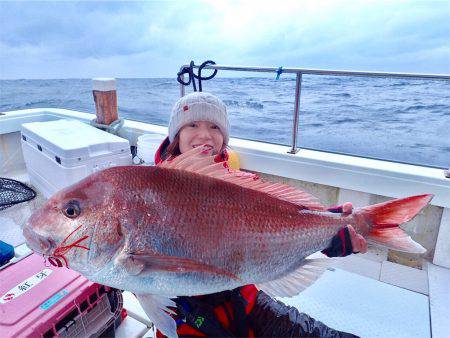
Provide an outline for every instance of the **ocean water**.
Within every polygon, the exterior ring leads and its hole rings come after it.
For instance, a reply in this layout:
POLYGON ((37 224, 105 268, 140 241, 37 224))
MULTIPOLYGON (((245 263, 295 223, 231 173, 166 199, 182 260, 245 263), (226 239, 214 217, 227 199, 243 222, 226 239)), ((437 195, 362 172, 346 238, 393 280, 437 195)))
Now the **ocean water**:
MULTIPOLYGON (((297 145, 301 147, 442 168, 450 168, 450 81, 328 76, 303 75, 297 145)), ((203 89, 219 96, 227 106, 231 125, 231 136, 286 145, 291 145, 294 103, 295 77, 284 73, 278 81, 272 77, 218 78, 203 82, 203 89)), ((0 80, 0 111, 47 107, 71 109, 86 112, 95 112, 92 94, 92 81, 88 79, 65 79, 61 80, 0 80)), ((118 103, 120 117, 167 126, 172 105, 179 96, 179 86, 174 78, 160 79, 117 79, 118 103)))

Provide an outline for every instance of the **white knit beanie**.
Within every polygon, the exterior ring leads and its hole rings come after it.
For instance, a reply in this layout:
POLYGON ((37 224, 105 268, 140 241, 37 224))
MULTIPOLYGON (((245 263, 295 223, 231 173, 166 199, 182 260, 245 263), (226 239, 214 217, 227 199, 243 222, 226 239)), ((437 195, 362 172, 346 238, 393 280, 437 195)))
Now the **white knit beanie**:
POLYGON ((224 137, 224 143, 228 145, 229 135, 229 124, 226 107, 222 101, 214 95, 204 92, 192 92, 179 99, 174 106, 170 118, 168 130, 169 130, 169 139, 171 143, 181 128, 187 124, 197 121, 207 121, 215 124, 218 126, 224 137))

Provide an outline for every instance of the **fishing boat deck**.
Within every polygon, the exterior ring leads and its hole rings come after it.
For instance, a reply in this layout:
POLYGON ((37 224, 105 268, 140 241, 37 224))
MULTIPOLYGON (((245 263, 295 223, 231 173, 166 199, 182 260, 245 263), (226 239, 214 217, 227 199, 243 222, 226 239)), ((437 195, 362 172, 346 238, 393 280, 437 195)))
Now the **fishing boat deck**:
MULTIPOLYGON (((421 269, 411 267, 389 261, 387 251, 371 247, 369 252, 363 255, 359 254, 335 260, 333 268, 328 271, 313 285, 296 297, 282 300, 334 328, 366 337, 448 337, 450 312, 450 294, 447 289, 450 284, 450 269, 433 264, 431 260, 424 263, 421 269)), ((128 316, 115 333, 118 337, 141 336, 152 336, 151 323, 135 298, 130 292, 124 292, 124 306, 127 310, 128 316)), ((46 200, 39 192, 37 198, 31 202, 22 204, 0 211, 0 232, 5 236, 7 229, 11 230, 10 225, 5 222, 7 218, 15 223, 16 236, 20 231, 20 226, 36 207, 46 200)), ((15 179, 29 184, 29 179, 20 149, 20 138, 16 137, 1 144, 17 150, 10 159, 17 164, 2 172, 1 176, 15 179)), ((234 140, 238 145, 236 149, 244 154, 243 164, 248 166, 251 156, 245 157, 245 149, 238 140, 234 140)), ((17 256, 25 256, 28 251, 25 245, 21 244, 17 249, 17 256)), ((450 221, 446 213, 441 225, 450 221)), ((149 130, 159 130, 163 127, 151 126, 149 130)), ((288 169, 280 169, 280 176, 288 169)), ((13 236, 10 230, 8 236, 13 236)), ((322 192, 318 191, 319 198, 322 192)))

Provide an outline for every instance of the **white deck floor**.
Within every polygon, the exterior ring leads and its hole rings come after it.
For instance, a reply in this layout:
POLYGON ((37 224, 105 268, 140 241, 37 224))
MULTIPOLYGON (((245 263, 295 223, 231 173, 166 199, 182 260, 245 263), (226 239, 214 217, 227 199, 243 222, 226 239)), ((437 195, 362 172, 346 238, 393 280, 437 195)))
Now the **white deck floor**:
POLYGON ((367 338, 395 337, 414 338, 430 337, 430 330, 428 296, 397 287, 369 278, 339 269, 333 271, 326 271, 320 279, 298 296, 289 299, 283 298, 282 302, 298 308, 302 311, 336 329, 358 335, 367 338))

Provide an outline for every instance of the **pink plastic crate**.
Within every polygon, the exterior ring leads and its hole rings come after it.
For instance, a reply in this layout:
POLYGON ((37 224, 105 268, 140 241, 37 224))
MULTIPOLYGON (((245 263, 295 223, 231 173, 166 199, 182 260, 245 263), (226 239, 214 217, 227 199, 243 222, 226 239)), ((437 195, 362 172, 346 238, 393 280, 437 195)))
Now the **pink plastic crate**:
POLYGON ((0 337, 39 337, 66 336, 82 336, 97 335, 105 330, 119 318, 122 307, 122 300, 120 292, 92 282, 76 272, 65 268, 58 268, 45 264, 43 257, 33 254, 23 260, 0 271, 0 337))

